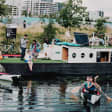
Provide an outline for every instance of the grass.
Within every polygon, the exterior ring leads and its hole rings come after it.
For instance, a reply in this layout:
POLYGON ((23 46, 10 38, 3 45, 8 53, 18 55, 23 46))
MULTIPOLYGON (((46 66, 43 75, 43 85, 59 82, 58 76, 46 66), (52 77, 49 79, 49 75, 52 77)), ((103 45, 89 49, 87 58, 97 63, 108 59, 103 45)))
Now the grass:
MULTIPOLYGON (((0 60, 0 63, 25 63, 25 62, 20 60, 20 58, 5 58, 2 60, 0 60)), ((42 59, 38 59, 33 63, 67 63, 65 61, 59 60, 58 61, 56 60, 42 59)))

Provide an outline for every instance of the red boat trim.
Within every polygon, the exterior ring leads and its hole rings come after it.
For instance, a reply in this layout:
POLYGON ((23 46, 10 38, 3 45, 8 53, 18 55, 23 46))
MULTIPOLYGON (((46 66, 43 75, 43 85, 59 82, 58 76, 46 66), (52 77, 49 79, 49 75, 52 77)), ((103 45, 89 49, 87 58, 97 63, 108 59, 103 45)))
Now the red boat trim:
POLYGON ((0 72, 0 75, 8 75, 8 73, 0 72))
POLYGON ((4 54, 1 56, 11 56, 14 57, 12 56, 19 57, 22 55, 18 54, 4 54))

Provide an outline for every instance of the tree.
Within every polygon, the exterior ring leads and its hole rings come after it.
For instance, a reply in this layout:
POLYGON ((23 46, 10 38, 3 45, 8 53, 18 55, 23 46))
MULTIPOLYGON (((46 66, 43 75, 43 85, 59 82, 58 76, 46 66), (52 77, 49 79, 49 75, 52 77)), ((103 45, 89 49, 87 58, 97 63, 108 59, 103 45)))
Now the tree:
POLYGON ((22 16, 23 14, 26 18, 27 16, 27 10, 23 10, 22 12, 22 16))
POLYGON ((49 41, 50 43, 54 37, 55 39, 56 34, 56 30, 58 30, 53 26, 53 22, 51 20, 48 25, 44 27, 44 31, 40 37, 40 41, 43 43, 45 39, 48 39, 49 41))
POLYGON ((102 18, 97 20, 96 21, 96 25, 95 23, 96 32, 95 30, 96 35, 100 38, 103 38, 105 36, 106 28, 104 24, 106 21, 106 19, 102 18))
POLYGON ((8 7, 5 3, 5 0, 0 0, 0 16, 4 16, 8 14, 9 10, 8 12, 8 7))
POLYGON ((88 13, 86 11, 87 8, 82 6, 82 0, 69 0, 67 4, 65 4, 64 8, 60 11, 57 18, 57 22, 63 26, 67 28, 76 27, 81 27, 79 26, 83 23, 83 19, 84 21, 86 17, 87 19, 88 13))
POLYGON ((32 14, 30 10, 29 15, 29 17, 32 17, 32 14))

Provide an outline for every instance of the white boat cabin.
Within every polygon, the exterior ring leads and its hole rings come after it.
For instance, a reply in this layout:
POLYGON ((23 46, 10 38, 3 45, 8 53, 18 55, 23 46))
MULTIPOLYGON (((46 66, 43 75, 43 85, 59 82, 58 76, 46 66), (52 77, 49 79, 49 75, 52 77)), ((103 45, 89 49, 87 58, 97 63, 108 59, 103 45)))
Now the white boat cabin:
POLYGON ((65 60, 69 63, 111 63, 112 61, 112 49, 110 48, 98 48, 82 47, 76 47, 62 46, 58 46, 54 45, 50 51, 50 59, 55 60, 65 60))

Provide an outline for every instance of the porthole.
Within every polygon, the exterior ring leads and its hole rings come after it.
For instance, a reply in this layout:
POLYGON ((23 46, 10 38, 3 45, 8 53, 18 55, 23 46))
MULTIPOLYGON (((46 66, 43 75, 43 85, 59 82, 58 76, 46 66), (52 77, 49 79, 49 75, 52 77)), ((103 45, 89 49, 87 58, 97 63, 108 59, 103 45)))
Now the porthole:
POLYGON ((93 53, 90 53, 89 57, 92 58, 93 58, 93 53))
POLYGON ((81 53, 81 58, 84 58, 85 57, 85 53, 81 53))
POLYGON ((76 53, 72 53, 72 57, 75 58, 76 58, 76 53))

